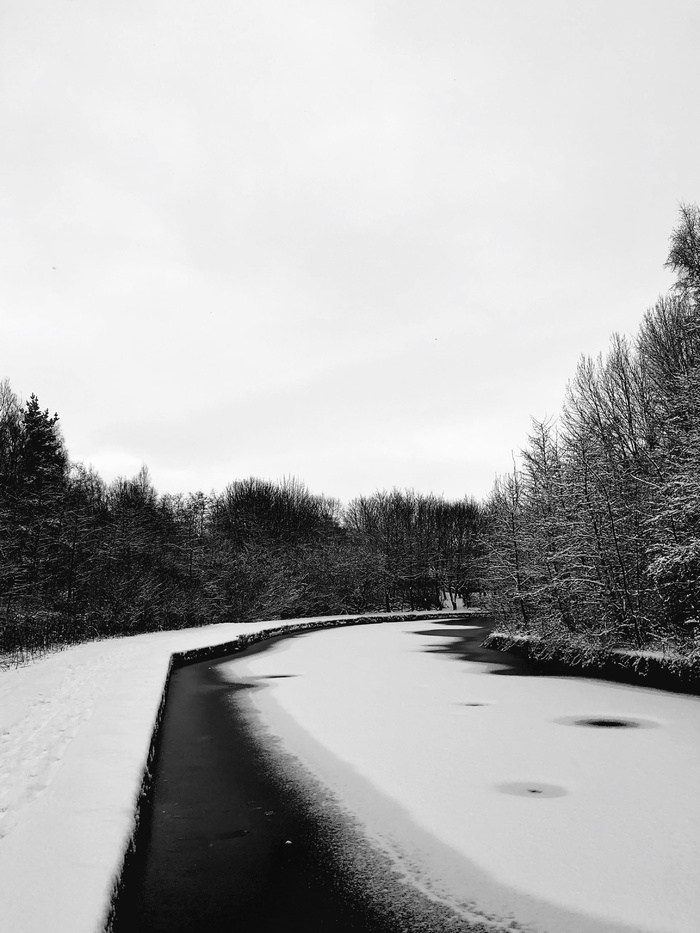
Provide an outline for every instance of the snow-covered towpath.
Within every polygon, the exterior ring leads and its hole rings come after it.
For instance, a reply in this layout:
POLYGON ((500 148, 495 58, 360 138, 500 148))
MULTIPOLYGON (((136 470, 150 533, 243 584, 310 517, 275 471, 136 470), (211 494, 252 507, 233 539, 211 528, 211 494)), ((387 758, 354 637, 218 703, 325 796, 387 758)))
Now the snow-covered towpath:
POLYGON ((172 654, 234 642, 242 635, 280 630, 316 619, 212 626, 87 643, 53 654, 25 667, 0 671, 0 933, 97 933, 103 929, 112 892, 133 827, 133 817, 172 654))
POLYGON ((494 673, 494 666, 465 660, 450 650, 465 632, 434 620, 312 633, 282 641, 265 651, 219 664, 225 679, 255 687, 232 695, 234 715, 247 710, 257 726, 278 741, 317 780, 333 790, 340 805, 365 825, 366 832, 385 848, 411 881, 471 917, 514 918, 522 929, 558 932, 698 933, 700 925, 700 699, 661 691, 575 678, 520 676, 494 673))

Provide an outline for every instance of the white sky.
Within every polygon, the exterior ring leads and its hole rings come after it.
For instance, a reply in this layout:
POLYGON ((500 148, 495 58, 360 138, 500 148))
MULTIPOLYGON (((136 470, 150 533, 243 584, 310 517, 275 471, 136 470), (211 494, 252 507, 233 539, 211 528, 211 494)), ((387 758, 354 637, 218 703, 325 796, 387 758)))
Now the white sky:
POLYGON ((527 435, 530 417, 556 413, 580 354, 603 351, 613 330, 634 332, 645 310, 672 281, 663 265, 680 201, 700 201, 700 127, 696 113, 700 74, 700 8, 694 0, 214 0, 199 3, 176 0, 4 0, 0 6, 0 164, 2 171, 0 310, 0 376, 60 415, 71 458, 92 463, 107 480, 147 463, 160 492, 218 488, 237 477, 297 475, 316 491, 345 499, 392 485, 456 496, 485 494, 527 435))

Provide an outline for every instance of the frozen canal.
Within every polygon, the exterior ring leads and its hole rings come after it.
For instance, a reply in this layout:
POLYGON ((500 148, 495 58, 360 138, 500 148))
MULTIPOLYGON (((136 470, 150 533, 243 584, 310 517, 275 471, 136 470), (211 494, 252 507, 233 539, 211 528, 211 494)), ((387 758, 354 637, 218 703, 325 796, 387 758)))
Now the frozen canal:
POLYGON ((475 920, 515 920, 524 928, 546 931, 657 931, 698 933, 700 918, 700 699, 660 691, 573 678, 524 676, 495 665, 474 650, 476 631, 437 620, 327 630, 278 641, 270 649, 217 664, 218 675, 238 687, 225 698, 234 716, 244 716, 283 769, 292 769, 297 778, 330 790, 330 805, 357 821, 374 845, 388 854, 410 885, 475 920))

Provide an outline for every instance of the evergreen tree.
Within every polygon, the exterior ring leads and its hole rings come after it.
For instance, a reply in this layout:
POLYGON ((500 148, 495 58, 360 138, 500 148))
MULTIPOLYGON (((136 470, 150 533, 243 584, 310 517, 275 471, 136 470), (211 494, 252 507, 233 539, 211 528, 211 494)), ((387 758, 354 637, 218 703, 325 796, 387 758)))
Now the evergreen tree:
POLYGON ((67 467, 67 457, 58 426, 59 418, 57 414, 50 416, 48 410, 42 411, 36 396, 32 394, 23 414, 23 440, 20 464, 20 475, 22 482, 32 490, 37 492, 48 487, 56 487, 64 483, 67 467))

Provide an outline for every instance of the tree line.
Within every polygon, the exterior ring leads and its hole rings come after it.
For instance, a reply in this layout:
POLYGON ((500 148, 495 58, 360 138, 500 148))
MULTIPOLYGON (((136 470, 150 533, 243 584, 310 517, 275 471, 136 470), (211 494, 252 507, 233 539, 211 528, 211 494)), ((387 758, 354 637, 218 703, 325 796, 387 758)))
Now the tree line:
POLYGON ((478 567, 483 558, 481 535, 484 508, 471 499, 454 502, 409 491, 378 492, 342 507, 339 501, 311 493, 300 480, 289 478, 274 482, 253 477, 234 481, 221 493, 158 495, 144 466, 136 476, 105 483, 95 470, 69 459, 57 414, 50 415, 34 395, 23 404, 6 379, 0 385, 0 656, 15 657, 80 640, 206 624, 394 609, 424 609, 456 604, 480 588, 478 567))
POLYGON ((648 310, 634 339, 613 334, 608 351, 596 359, 582 358, 569 385, 559 419, 533 422, 528 442, 511 474, 498 479, 486 505, 489 530, 488 576, 493 593, 493 608, 512 635, 523 634, 546 645, 648 648, 673 645, 685 654, 697 647, 700 636, 700 208, 684 204, 672 237, 667 265, 675 274, 675 285, 648 310))
POLYGON ((134 477, 105 483, 94 469, 69 460, 57 414, 50 415, 34 395, 23 404, 7 381, 0 382, 0 659, 84 639, 220 622, 465 605, 479 595, 511 636, 525 636, 553 651, 673 646, 687 656, 700 642, 700 208, 684 204, 672 236, 667 266, 675 272, 675 285, 648 310, 634 339, 614 334, 606 355, 580 359, 559 418, 533 422, 527 445, 510 474, 498 479, 484 503, 395 489, 357 498, 347 505, 312 493, 294 477, 274 482, 253 477, 232 481, 222 493, 158 495, 145 467, 134 477))

